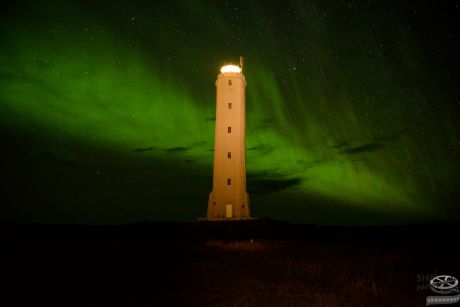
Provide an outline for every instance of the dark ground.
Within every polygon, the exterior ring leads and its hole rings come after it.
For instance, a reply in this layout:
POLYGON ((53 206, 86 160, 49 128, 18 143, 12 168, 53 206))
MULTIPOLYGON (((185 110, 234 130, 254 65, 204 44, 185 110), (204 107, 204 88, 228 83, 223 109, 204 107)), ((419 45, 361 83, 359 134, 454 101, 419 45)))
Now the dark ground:
POLYGON ((142 223, 120 226, 88 226, 19 224, 1 223, 2 241, 1 286, 5 294, 0 297, 0 306, 425 306, 425 297, 434 294, 427 288, 431 275, 445 274, 460 277, 459 223, 453 223, 379 227, 336 227, 296 225, 270 220, 255 220, 243 222, 142 223))

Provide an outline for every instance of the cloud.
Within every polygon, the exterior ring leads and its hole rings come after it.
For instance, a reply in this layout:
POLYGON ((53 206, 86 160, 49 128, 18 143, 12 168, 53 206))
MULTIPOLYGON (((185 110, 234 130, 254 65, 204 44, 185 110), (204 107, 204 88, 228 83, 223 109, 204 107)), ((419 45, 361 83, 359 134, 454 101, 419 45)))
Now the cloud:
POLYGON ((311 168, 316 165, 327 162, 329 160, 322 159, 312 160, 306 161, 302 159, 301 160, 297 160, 296 163, 299 166, 299 170, 305 171, 311 168))
POLYGON ((159 150, 171 153, 178 152, 182 152, 190 150, 193 148, 204 146, 207 142, 205 141, 198 141, 193 143, 188 146, 178 146, 166 148, 159 148, 155 146, 149 147, 144 147, 133 149, 134 152, 156 151, 159 150))
POLYGON ((401 129, 392 134, 386 135, 382 135, 375 137, 371 142, 362 145, 351 147, 348 141, 342 141, 330 147, 335 149, 340 150, 339 153, 346 154, 357 154, 370 152, 374 152, 385 148, 387 143, 394 141, 400 138, 402 134, 408 131, 405 129, 401 129))
POLYGON ((268 176, 264 174, 247 174, 247 185, 248 193, 253 194, 264 194, 271 193, 288 189, 294 187, 298 185, 302 182, 302 179, 297 177, 295 178, 285 178, 272 174, 268 176))
POLYGON ((277 147, 275 146, 268 145, 264 144, 260 144, 246 149, 249 151, 255 151, 260 154, 263 155, 267 155, 274 151, 277 147))
POLYGON ((172 153, 176 153, 188 151, 190 148, 178 146, 179 147, 174 147, 166 148, 165 151, 172 153))
POLYGON ((348 147, 349 145, 347 141, 342 141, 330 147, 333 148, 339 149, 343 147, 348 147))
POLYGON ((185 175, 176 176, 175 175, 174 180, 181 181, 192 181, 196 183, 197 182, 207 182, 212 181, 212 177, 211 175, 193 174, 183 174, 185 175))
POLYGON ((358 154, 363 153, 374 152, 382 149, 386 147, 384 144, 378 143, 369 143, 367 144, 366 144, 354 147, 348 148, 344 150, 340 151, 340 153, 345 154, 358 154))
POLYGON ((171 153, 174 153, 183 152, 191 149, 189 147, 175 146, 177 147, 173 147, 165 148, 161 149, 157 147, 153 147, 137 148, 132 150, 135 152, 140 152, 153 151, 157 151, 159 150, 171 153))
POLYGON ((144 148, 139 148, 133 149, 133 151, 138 152, 142 152, 156 150, 156 147, 148 147, 144 148))

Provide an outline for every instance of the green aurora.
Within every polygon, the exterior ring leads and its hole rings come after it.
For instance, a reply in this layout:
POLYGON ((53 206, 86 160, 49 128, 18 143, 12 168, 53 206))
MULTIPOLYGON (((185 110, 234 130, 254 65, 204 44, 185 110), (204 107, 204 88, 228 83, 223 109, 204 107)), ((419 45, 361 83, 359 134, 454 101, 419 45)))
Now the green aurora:
POLYGON ((175 3, 72 2, 65 4, 57 1, 37 4, 16 2, 4 5, 0 27, 0 117, 5 168, 1 183, 5 188, 0 215, 1 220, 70 223, 121 223, 139 220, 192 220, 204 215, 211 186, 215 101, 215 79, 222 64, 236 61, 241 53, 246 58, 244 72, 247 80, 247 159, 248 187, 253 215, 299 222, 326 224, 381 224, 458 219, 460 211, 456 205, 460 176, 460 133, 458 125, 458 66, 449 60, 456 54, 451 33, 457 33, 442 9, 428 21, 429 8, 416 7, 420 15, 410 15, 411 9, 399 4, 349 2, 343 4, 316 2, 264 3, 187 1, 175 3), (435 18, 444 19, 434 27, 435 18))

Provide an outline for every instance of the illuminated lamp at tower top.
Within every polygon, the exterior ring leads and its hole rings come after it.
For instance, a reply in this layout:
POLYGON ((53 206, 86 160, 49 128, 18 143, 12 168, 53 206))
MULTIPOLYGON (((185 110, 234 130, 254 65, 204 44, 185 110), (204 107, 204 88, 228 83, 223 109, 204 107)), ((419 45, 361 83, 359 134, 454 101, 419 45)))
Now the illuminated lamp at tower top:
POLYGON ((241 68, 240 66, 232 65, 224 65, 220 70, 221 73, 241 73, 241 68))

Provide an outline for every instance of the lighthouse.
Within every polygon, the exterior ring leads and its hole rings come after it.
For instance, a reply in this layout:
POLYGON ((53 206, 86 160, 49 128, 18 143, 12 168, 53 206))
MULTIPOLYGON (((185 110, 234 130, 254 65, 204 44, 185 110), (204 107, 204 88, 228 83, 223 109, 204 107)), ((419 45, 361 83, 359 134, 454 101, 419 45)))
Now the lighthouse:
POLYGON ((246 81, 242 71, 243 65, 243 58, 241 57, 239 66, 235 65, 227 65, 222 67, 216 81, 216 114, 214 148, 213 184, 211 193, 209 195, 207 217, 208 220, 231 220, 246 219, 250 218, 249 197, 246 191, 246 170, 245 161, 246 155, 245 132, 245 95, 246 81))

